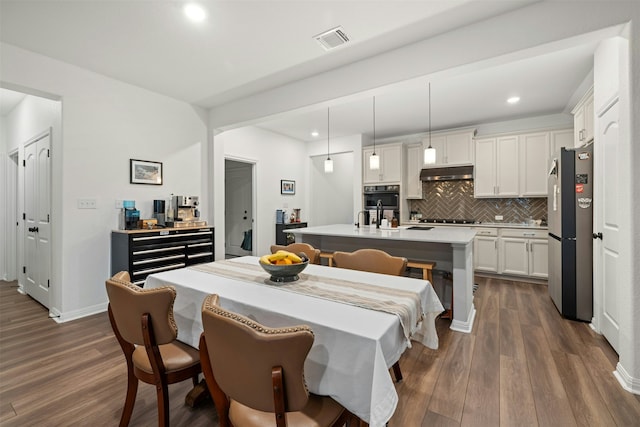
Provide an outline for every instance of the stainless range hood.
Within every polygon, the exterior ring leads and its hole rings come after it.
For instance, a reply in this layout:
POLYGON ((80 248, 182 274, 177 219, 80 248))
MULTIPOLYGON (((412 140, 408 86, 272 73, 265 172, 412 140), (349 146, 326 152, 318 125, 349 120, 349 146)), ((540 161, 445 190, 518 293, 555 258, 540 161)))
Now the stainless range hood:
POLYGON ((441 181, 464 180, 473 180, 473 166, 458 166, 456 167, 432 168, 426 169, 422 169, 420 175, 420 181, 441 181))

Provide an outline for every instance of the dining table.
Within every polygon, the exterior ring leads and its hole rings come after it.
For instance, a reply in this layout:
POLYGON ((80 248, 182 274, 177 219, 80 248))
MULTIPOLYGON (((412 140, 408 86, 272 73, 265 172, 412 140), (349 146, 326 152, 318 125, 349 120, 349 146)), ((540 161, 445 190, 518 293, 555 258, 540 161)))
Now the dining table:
POLYGON ((270 281, 270 275, 258 266, 259 257, 245 256, 153 274, 147 277, 144 288, 155 288, 170 285, 175 287, 177 295, 173 307, 179 340, 197 348, 203 328, 201 315, 202 303, 208 294, 219 294, 219 305, 226 309, 248 317, 266 326, 275 328, 306 324, 314 332, 314 343, 306 359, 304 368, 307 387, 311 393, 331 397, 370 426, 384 426, 392 416, 397 406, 398 396, 389 369, 398 360, 405 350, 416 343, 435 349, 439 348, 434 319, 445 310, 428 280, 399 276, 395 276, 310 264, 300 273, 298 281, 281 283, 270 281), (363 306, 358 300, 376 294, 383 311, 363 306), (409 306, 415 303, 415 308, 400 309, 401 315, 383 307, 399 305, 398 300, 408 301, 409 306), (304 288, 315 290, 309 294, 304 288), (343 294, 347 296, 346 300, 340 299, 343 294))

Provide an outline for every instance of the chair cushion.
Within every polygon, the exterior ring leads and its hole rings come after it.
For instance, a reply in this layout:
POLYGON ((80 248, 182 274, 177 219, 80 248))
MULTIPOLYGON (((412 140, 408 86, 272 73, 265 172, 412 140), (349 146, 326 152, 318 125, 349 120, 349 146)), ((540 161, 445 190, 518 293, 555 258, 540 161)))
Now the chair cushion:
MULTIPOLYGON (((192 347, 179 341, 175 341, 168 344, 158 346, 167 373, 183 369, 187 367, 196 365, 200 362, 199 351, 192 347)), ((144 346, 137 346, 133 353, 132 358, 133 364, 139 369, 152 374, 153 372, 144 346)))
MULTIPOLYGON (((344 409, 338 402, 329 397, 314 395, 310 395, 307 405, 302 411, 285 413, 287 427, 328 427, 333 425, 343 413, 344 409)), ((261 427, 276 426, 275 413, 259 411, 232 400, 230 404, 229 413, 229 417, 234 427, 261 427)))

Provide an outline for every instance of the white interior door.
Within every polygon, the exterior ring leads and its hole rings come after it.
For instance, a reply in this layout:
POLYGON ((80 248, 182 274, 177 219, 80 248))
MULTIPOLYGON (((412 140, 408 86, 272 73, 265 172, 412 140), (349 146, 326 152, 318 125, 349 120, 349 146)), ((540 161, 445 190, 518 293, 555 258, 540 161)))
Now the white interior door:
POLYGON ((25 145, 24 182, 25 188, 24 198, 25 202, 25 291, 44 306, 49 308, 49 299, 51 246, 50 207, 50 131, 25 145))
POLYGON ((231 255, 239 256, 250 255, 253 253, 252 207, 253 193, 252 189, 253 173, 253 164, 229 160, 225 160, 225 253, 231 255), (250 232, 251 244, 243 246, 243 241, 245 240, 247 232, 250 232))
POLYGON ((600 329, 602 333, 616 351, 618 351, 619 335, 619 276, 620 232, 619 181, 618 177, 619 163, 619 102, 615 101, 611 107, 598 117, 598 133, 594 147, 594 175, 596 180, 595 191, 595 199, 600 201, 596 206, 594 221, 594 231, 602 234, 602 238, 594 240, 594 290, 600 293, 599 304, 594 307, 600 329))

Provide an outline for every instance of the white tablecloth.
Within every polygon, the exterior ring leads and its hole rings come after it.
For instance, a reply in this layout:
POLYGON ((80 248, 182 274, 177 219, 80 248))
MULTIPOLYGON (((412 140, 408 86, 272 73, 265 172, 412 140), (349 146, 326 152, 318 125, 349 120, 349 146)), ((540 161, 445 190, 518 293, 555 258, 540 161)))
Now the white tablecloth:
MULTIPOLYGON (((277 287, 246 282, 186 268, 152 275, 147 278, 145 288, 173 285, 177 291, 174 314, 178 328, 178 339, 197 348, 202 329, 201 306, 206 295, 214 293, 219 294, 222 307, 249 317, 267 326, 278 327, 306 324, 314 331, 315 341, 305 364, 305 376, 309 390, 316 394, 330 396, 372 426, 384 426, 394 413, 398 397, 388 368, 396 362, 407 347, 399 319, 394 315, 281 290, 277 287)), ((438 344, 434 319, 444 309, 428 281, 313 265, 309 265, 304 273, 374 285, 394 287, 419 292, 425 316, 419 331, 411 338, 435 349, 438 344)), ((257 263, 257 257, 236 258, 236 262, 257 263)))

